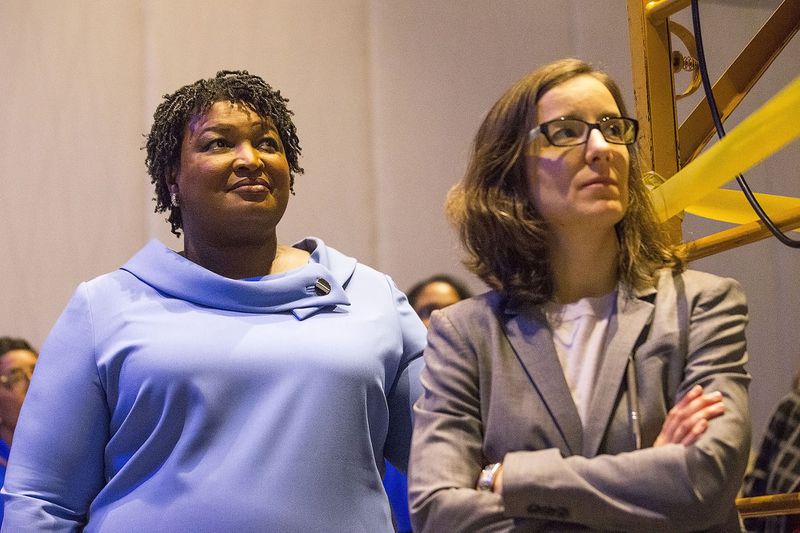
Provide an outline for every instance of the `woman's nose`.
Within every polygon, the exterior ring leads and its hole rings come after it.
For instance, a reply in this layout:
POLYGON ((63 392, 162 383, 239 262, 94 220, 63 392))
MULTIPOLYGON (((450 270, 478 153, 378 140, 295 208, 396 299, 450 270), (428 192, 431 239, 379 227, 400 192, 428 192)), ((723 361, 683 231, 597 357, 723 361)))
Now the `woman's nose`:
POLYGON ((241 168, 251 170, 259 169, 262 165, 259 152, 248 142, 238 145, 236 152, 236 159, 234 163, 234 168, 241 168))
POLYGON ((611 145, 605 138, 599 128, 595 128, 590 130, 586 145, 586 151, 587 159, 592 160, 599 158, 607 158, 611 152, 611 145))

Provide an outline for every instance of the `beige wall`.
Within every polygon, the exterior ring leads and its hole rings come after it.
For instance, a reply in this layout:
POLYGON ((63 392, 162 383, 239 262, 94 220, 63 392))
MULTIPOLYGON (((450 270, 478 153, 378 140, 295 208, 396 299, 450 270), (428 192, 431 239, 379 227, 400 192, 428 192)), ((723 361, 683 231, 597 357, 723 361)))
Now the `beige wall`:
MULTIPOLYGON (((552 59, 573 54, 603 66, 617 78, 632 104, 625 4, 622 0, 336 0, 233 0, 228 2, 135 0, 93 1, 3 0, 0 4, 0 124, 5 135, 0 147, 0 200, 4 221, 0 237, 0 334, 23 335, 39 346, 77 284, 120 265, 152 236, 180 248, 160 216, 153 215, 152 193, 140 149, 154 109, 163 94, 223 68, 244 68, 261 75, 290 98, 304 150, 302 175, 279 233, 285 242, 313 234, 393 276, 403 288, 423 276, 442 270, 466 276, 459 264, 458 250, 441 211, 444 193, 463 171, 471 139, 484 113, 504 89, 528 71, 552 59)), ((760 436, 772 405, 788 386, 800 353, 800 253, 768 241, 699 262, 696 267, 741 279, 750 298, 752 315, 749 332, 756 436, 760 436)), ((713 77, 734 57, 779 1, 703 1, 706 49, 713 77)), ((796 180, 800 154, 796 143, 747 174, 757 191, 800 196, 796 180)), ((800 44, 796 38, 728 124, 730 128, 800 72, 800 44)), ((726 225, 688 217, 684 227, 688 238, 705 235, 726 225)), ((684 116, 691 103, 680 106, 684 116)))

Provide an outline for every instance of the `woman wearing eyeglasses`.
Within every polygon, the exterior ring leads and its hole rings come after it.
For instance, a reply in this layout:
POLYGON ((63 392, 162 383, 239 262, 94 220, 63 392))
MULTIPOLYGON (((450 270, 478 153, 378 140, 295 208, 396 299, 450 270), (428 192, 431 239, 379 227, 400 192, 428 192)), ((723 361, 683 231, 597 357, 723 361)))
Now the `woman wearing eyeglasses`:
POLYGON ((528 531, 578 529, 642 531, 667 530, 736 530, 740 525, 733 502, 744 472, 750 438, 745 343, 746 301, 736 281, 684 269, 683 260, 656 222, 636 161, 635 146, 638 124, 627 116, 618 87, 607 75, 578 60, 568 58, 537 69, 508 90, 489 112, 478 132, 466 177, 450 193, 447 206, 468 254, 468 266, 494 290, 432 314, 422 380, 426 391, 417 403, 409 479, 412 521, 416 531, 528 531))
MULTIPOLYGON (((26 395, 28 387, 38 356, 37 352, 25 339, 6 336, 0 336, 0 487, 4 481, 9 453, 21 407, 26 395)), ((3 505, 0 505, 0 525, 3 521, 3 505)))

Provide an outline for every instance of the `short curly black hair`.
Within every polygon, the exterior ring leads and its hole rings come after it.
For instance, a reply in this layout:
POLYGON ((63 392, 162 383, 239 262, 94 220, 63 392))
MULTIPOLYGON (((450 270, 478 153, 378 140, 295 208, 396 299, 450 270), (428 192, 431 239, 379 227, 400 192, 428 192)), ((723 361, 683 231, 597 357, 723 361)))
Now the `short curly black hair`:
POLYGON ((38 353, 26 339, 7 336, 0 336, 0 356, 4 356, 7 352, 15 350, 26 350, 31 352, 38 356, 38 353))
POLYGON ((416 283, 407 293, 407 298, 412 308, 417 308, 417 300, 424 289, 430 284, 439 282, 444 283, 452 287, 460 301, 472 297, 472 294, 468 287, 460 280, 448 274, 441 273, 435 274, 416 283))
POLYGON ((271 119, 280 136, 285 152, 290 171, 290 189, 293 193, 294 175, 303 173, 303 168, 299 166, 301 148, 292 119, 293 112, 285 106, 289 100, 280 95, 280 91, 274 89, 259 76, 250 74, 246 70, 236 71, 223 70, 218 72, 214 78, 202 79, 182 87, 173 93, 164 95, 164 100, 157 108, 153 116, 154 120, 146 142, 147 155, 145 163, 152 182, 155 186, 156 213, 169 211, 168 219, 175 235, 179 237, 182 227, 181 208, 171 206, 168 180, 180 167, 181 146, 186 125, 194 118, 205 114, 215 102, 226 101, 246 106, 262 117, 271 119))

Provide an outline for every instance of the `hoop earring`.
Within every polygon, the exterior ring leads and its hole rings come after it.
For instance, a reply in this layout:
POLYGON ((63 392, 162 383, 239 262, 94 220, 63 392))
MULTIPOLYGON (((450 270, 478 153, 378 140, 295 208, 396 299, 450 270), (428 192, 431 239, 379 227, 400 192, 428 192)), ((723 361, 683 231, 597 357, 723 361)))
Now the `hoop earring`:
POLYGON ((170 195, 170 202, 172 206, 176 208, 180 206, 176 192, 171 192, 170 195))

